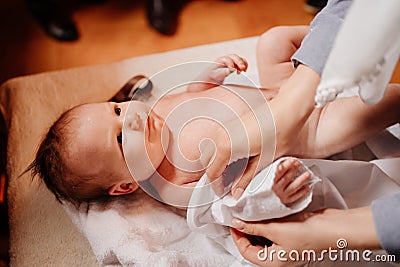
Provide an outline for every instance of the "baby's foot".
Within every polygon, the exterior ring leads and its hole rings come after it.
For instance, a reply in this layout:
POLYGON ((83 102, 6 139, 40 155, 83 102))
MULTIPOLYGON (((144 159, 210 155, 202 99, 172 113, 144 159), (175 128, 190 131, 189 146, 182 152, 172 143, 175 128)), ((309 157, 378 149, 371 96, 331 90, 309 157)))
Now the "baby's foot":
POLYGON ((304 171, 299 174, 299 168, 301 164, 298 160, 294 158, 290 158, 283 161, 278 165, 276 171, 274 180, 274 184, 272 188, 275 193, 286 206, 288 206, 293 203, 307 195, 311 190, 308 185, 311 175, 308 171, 304 171))

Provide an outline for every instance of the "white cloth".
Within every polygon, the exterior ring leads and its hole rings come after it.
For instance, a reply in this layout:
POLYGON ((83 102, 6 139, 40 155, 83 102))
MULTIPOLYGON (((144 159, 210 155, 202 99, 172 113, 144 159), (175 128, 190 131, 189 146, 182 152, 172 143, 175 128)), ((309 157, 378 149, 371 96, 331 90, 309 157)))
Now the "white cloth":
POLYGON ((63 206, 77 227, 87 239, 98 261, 101 266, 142 266, 147 267, 160 266, 227 266, 233 262, 233 257, 220 249, 210 246, 205 236, 190 231, 186 223, 184 212, 174 209, 166 206, 148 196, 140 190, 131 195, 113 198, 109 202, 102 204, 82 204, 79 209, 66 202, 63 206))
POLYGON ((357 90, 363 101, 369 104, 375 104, 381 100, 392 75, 400 54, 400 1, 396 0, 387 0, 383 1, 369 0, 355 0, 346 17, 341 28, 338 33, 333 47, 321 76, 321 81, 317 89, 315 100, 317 107, 322 107, 329 101, 334 100, 338 94, 344 91, 357 90))
MULTIPOLYGON (((239 261, 216 242, 200 233, 191 231, 188 226, 184 215, 179 215, 182 211, 168 207, 150 197, 141 190, 134 194, 115 198, 104 204, 84 204, 78 209, 67 203, 63 206, 77 227, 87 239, 97 259, 102 266, 211 266, 228 266, 237 265, 239 261)), ((384 159, 367 162, 358 160, 365 159, 352 157, 358 153, 355 148, 342 155, 356 160, 342 160, 338 161, 309 159, 301 161, 317 176, 323 181, 315 184, 313 191, 313 200, 309 205, 306 200, 303 204, 308 206, 307 210, 313 210, 319 206, 342 205, 340 201, 336 203, 337 197, 335 191, 337 189, 348 208, 353 208, 368 205, 375 199, 384 195, 400 191, 400 158, 386 158, 395 155, 390 153, 380 154, 384 159), (331 192, 330 197, 326 192, 331 192)), ((388 138, 386 133, 366 143, 380 153, 387 147, 399 147, 400 141, 396 138, 388 138)), ((320 262, 312 266, 327 266, 333 262, 320 262)), ((364 266, 365 262, 355 263, 350 266, 364 266)), ((392 131, 397 133, 400 128, 397 124, 392 131)), ((392 266, 379 263, 378 267, 385 266, 392 266)), ((289 211, 281 210, 279 214, 289 211)))
POLYGON ((235 217, 247 221, 258 221, 283 217, 303 210, 308 207, 313 199, 313 203, 308 210, 312 210, 321 209, 327 207, 333 207, 341 209, 347 208, 346 204, 341 196, 334 186, 326 179, 322 180, 316 176, 309 168, 302 163, 295 177, 307 170, 312 174, 310 181, 310 185, 314 188, 312 192, 288 207, 284 205, 272 190, 277 166, 284 160, 289 158, 281 158, 270 165, 255 176, 240 198, 236 200, 229 194, 221 198, 216 195, 208 183, 208 178, 205 174, 197 184, 195 189, 191 197, 189 207, 187 213, 187 221, 190 228, 194 231, 209 237, 212 241, 218 243, 236 258, 241 265, 253 265, 241 256, 234 243, 227 226, 231 226, 231 220, 235 217))

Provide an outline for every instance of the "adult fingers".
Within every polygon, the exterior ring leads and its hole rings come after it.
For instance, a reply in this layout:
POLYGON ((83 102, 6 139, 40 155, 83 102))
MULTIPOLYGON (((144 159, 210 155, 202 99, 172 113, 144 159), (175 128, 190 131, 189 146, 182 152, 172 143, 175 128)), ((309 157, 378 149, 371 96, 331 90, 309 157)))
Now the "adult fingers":
POLYGON ((233 228, 237 229, 238 230, 243 233, 249 234, 250 235, 266 237, 266 238, 271 239, 267 236, 270 230, 268 222, 246 222, 236 218, 234 218, 231 223, 233 228))
POLYGON ((283 249, 279 245, 274 244, 270 247, 256 245, 252 245, 251 243, 245 234, 240 232, 233 228, 230 228, 230 232, 233 240, 239 251, 244 258, 249 261, 258 266, 269 267, 277 267, 293 265, 293 263, 279 261, 278 259, 270 258, 273 254, 269 253, 269 250, 279 251, 283 249))
POLYGON ((232 195, 235 199, 239 199, 241 195, 242 195, 244 191, 250 183, 253 178, 254 178, 260 158, 259 156, 255 156, 250 159, 247 164, 245 172, 239 178, 238 182, 234 186, 231 191, 232 195))
POLYGON ((218 196, 222 195, 224 191, 224 187, 223 180, 222 176, 226 168, 229 164, 230 159, 230 155, 227 151, 222 149, 217 149, 217 153, 212 161, 208 166, 206 172, 208 178, 214 191, 218 196))
POLYGON ((230 146, 225 146, 226 142, 219 142, 218 139, 212 143, 207 143, 203 144, 200 148, 201 152, 200 161, 206 170, 206 174, 210 182, 211 186, 217 195, 220 196, 223 194, 224 189, 222 175, 229 164, 231 159, 231 150, 230 146))
POLYGON ((248 238, 242 233, 233 228, 230 228, 231 235, 236 246, 243 257, 254 264, 259 265, 260 265, 261 262, 258 256, 263 247, 259 246, 255 246, 251 244, 248 238))

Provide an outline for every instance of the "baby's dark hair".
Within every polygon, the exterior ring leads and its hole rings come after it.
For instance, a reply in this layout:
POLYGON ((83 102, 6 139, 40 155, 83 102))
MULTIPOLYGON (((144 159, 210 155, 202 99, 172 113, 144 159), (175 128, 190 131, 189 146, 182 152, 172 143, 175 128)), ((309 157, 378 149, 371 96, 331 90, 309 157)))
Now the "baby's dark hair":
MULTIPOLYGON (((107 191, 106 185, 99 183, 99 175, 111 177, 115 174, 109 173, 105 170, 96 174, 88 175, 80 175, 74 172, 67 164, 68 146, 73 143, 74 130, 71 124, 76 117, 75 112, 80 106, 65 111, 56 122, 52 125, 42 141, 39 147, 34 160, 23 173, 30 172, 34 178, 37 174, 60 203, 64 200, 71 202, 76 206, 83 202, 94 201, 104 201, 109 195, 107 191)), ((111 100, 117 102, 136 100, 143 101, 148 99, 152 94, 153 84, 145 75, 136 75, 129 80, 118 92, 111 100)))
POLYGON ((68 201, 77 206, 81 203, 98 199, 108 196, 107 191, 100 184, 94 186, 97 179, 93 176, 84 176, 75 174, 68 166, 67 161, 67 148, 73 140, 74 130, 70 123, 75 119, 75 108, 65 111, 56 122, 52 125, 47 133, 44 137, 39 147, 34 160, 28 167, 25 172, 31 172, 32 177, 39 176, 46 186, 55 196, 60 203, 64 200, 68 201))

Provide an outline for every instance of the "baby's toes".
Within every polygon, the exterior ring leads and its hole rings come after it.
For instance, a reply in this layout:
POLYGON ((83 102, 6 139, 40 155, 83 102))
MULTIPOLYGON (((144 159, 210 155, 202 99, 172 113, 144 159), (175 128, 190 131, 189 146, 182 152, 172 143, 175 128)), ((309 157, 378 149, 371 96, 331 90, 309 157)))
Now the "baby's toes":
POLYGON ((285 190, 285 193, 289 195, 293 194, 300 190, 301 190, 306 187, 309 187, 305 185, 310 181, 311 175, 309 172, 303 172, 302 174, 297 177, 290 183, 285 190))
POLYGON ((293 194, 286 198, 286 202, 283 204, 288 205, 293 204, 295 202, 303 198, 307 195, 308 195, 311 190, 311 188, 307 186, 304 187, 293 194))
POLYGON ((294 159, 287 159, 279 164, 276 171, 274 183, 284 190, 293 180, 296 174, 298 166, 298 162, 294 159))

